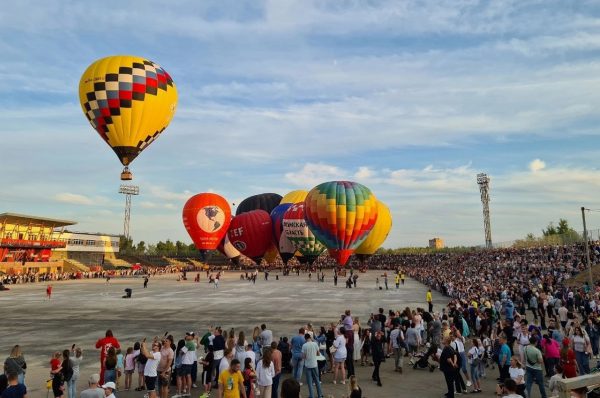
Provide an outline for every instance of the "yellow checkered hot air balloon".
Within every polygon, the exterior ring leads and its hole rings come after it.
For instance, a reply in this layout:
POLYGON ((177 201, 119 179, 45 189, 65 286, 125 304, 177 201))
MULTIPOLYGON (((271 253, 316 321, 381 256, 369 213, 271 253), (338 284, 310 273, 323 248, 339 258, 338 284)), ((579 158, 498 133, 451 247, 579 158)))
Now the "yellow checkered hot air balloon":
POLYGON ((170 75, 161 67, 153 62, 140 57, 124 55, 103 58, 96 61, 87 68, 80 80, 79 91, 80 102, 83 111, 92 126, 106 143, 112 148, 125 168, 121 176, 121 180, 130 180, 132 176, 127 166, 165 130, 174 115, 178 97, 176 88, 170 75))

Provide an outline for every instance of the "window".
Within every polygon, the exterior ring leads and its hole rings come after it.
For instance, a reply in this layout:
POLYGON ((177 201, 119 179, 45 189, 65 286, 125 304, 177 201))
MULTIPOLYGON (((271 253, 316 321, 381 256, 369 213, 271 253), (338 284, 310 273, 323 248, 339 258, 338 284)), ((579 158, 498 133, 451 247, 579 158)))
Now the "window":
POLYGON ((12 233, 6 233, 5 236, 6 239, 12 239, 12 235, 13 237, 12 233))
POLYGON ((85 245, 88 246, 95 246, 95 241, 93 240, 86 240, 86 241, 85 245))

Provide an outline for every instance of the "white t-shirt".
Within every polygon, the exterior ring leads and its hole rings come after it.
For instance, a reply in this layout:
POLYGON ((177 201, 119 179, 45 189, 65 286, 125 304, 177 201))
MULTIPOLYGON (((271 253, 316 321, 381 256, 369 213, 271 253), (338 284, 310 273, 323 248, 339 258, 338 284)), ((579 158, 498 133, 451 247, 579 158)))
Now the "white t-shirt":
POLYGON ((458 353, 462 353, 466 350, 465 349, 463 342, 459 339, 455 339, 452 343, 452 348, 454 348, 458 353))
MULTIPOLYGON (((521 376, 524 377, 525 373, 524 369, 515 367, 511 367, 510 366, 509 371, 510 378, 516 381, 517 381, 517 378, 521 376)), ((524 378, 523 378, 520 384, 522 384, 525 382, 524 378)))
POLYGON ((477 358, 481 359, 481 355, 483 354, 483 350, 484 349, 473 346, 468 352, 469 356, 468 361, 469 364, 472 364, 474 359, 477 358))
POLYGON ((273 384, 273 377, 275 377, 275 371, 273 361, 268 368, 263 367, 262 360, 258 362, 256 370, 257 376, 257 384, 260 386, 269 386, 273 384))
POLYGON ((245 354, 244 361, 239 361, 243 363, 244 363, 246 357, 247 358, 251 358, 251 365, 254 369, 255 368, 256 362, 256 353, 253 351, 246 351, 245 354))
POLYGON ((160 352, 153 352, 152 355, 153 355, 153 359, 148 359, 145 365, 144 370, 144 376, 152 377, 156 377, 157 375, 157 369, 161 356, 160 352))
POLYGON ((219 370, 218 374, 220 375, 223 371, 229 368, 229 360, 225 357, 223 357, 220 362, 219 365, 219 370))
POLYGON ((191 365, 195 362, 197 361, 197 357, 195 349, 194 351, 188 350, 188 348, 184 346, 181 350, 183 354, 182 362, 181 363, 185 365, 191 365))

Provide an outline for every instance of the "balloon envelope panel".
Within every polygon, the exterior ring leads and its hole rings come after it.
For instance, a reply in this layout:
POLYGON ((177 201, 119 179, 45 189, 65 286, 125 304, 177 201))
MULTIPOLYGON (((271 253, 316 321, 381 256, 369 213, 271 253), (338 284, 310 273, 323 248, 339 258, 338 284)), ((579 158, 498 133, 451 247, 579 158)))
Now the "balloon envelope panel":
POLYGON ((222 196, 212 193, 202 193, 193 196, 185 203, 182 214, 183 223, 188 233, 196 246, 200 250, 215 250, 227 232, 231 219, 231 210, 229 204, 222 196))
POLYGON ((87 119, 100 136, 115 152, 123 165, 127 166, 166 129, 174 115, 178 97, 176 87, 170 75, 156 63, 140 57, 125 55, 102 58, 90 65, 82 75, 79 86, 79 96, 82 109, 87 119))

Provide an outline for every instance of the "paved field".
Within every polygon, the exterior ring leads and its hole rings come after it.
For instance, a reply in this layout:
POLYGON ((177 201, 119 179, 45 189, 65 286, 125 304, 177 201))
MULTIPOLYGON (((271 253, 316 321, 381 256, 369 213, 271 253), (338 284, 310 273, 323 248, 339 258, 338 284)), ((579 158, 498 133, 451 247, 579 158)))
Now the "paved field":
MULTIPOLYGON (((308 280, 308 275, 281 277, 277 281, 272 273, 268 282, 260 279, 255 284, 239 280, 239 273, 228 273, 217 290, 207 283, 203 275, 200 283, 176 281, 173 275, 150 280, 149 287, 142 290, 142 279, 113 279, 108 285, 102 281, 77 281, 55 283, 52 301, 45 300, 45 284, 13 286, 11 291, 0 293, 0 304, 4 310, 0 330, 0 350, 7 355, 14 344, 22 344, 28 364, 27 383, 31 397, 45 397, 50 355, 53 351, 65 349, 76 343, 84 349, 84 358, 78 391, 82 389, 88 376, 99 369, 99 352, 92 347, 106 329, 112 329, 123 346, 127 347, 144 337, 152 338, 168 331, 178 338, 189 330, 204 331, 209 324, 220 325, 225 329, 242 327, 248 335, 254 326, 264 323, 273 330, 275 337, 294 335, 299 326, 311 321, 316 327, 337 320, 347 307, 364 322, 379 306, 386 309, 425 306, 425 287, 410 279, 397 291, 390 282, 390 290, 376 290, 375 285, 376 273, 360 274, 357 289, 345 289, 343 282, 334 287, 331 275, 326 274, 325 284, 308 280), (133 299, 127 300, 121 298, 125 287, 133 288, 133 299)), ((374 386, 370 381, 370 368, 357 367, 357 375, 366 397, 440 397, 445 390, 442 373, 408 369, 403 376, 393 372, 393 364, 388 360, 381 369, 383 387, 374 386)), ((331 384, 331 375, 323 379, 324 392, 337 398, 346 395, 346 386, 331 384)), ((485 382, 483 396, 493 396, 493 382, 485 382)), ((118 392, 119 397, 142 397, 142 392, 118 392)), ((434 292, 434 304, 438 307, 445 304, 447 300, 434 292)))

